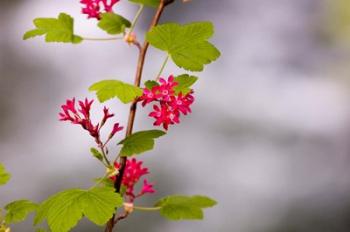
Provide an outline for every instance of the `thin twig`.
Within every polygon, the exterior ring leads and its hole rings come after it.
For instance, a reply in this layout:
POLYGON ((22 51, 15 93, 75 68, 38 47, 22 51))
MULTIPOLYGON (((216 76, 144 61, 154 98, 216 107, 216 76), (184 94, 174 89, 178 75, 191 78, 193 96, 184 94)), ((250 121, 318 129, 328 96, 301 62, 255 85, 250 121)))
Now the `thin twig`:
POLYGON ((160 207, 148 207, 134 206, 133 209, 143 211, 158 211, 162 208, 160 207))
POLYGON ((131 34, 134 30, 137 23, 140 17, 140 16, 144 9, 144 5, 142 4, 140 4, 139 10, 137 12, 135 17, 133 21, 129 32, 127 33, 131 34))
POLYGON ((99 138, 98 141, 98 145, 100 149, 102 155, 105 161, 108 166, 105 167, 110 167, 111 165, 111 164, 106 154, 105 150, 105 146, 99 138))
POLYGON ((159 80, 167 64, 169 59, 169 55, 167 55, 164 61, 158 74, 156 78, 156 81, 160 81, 159 80))

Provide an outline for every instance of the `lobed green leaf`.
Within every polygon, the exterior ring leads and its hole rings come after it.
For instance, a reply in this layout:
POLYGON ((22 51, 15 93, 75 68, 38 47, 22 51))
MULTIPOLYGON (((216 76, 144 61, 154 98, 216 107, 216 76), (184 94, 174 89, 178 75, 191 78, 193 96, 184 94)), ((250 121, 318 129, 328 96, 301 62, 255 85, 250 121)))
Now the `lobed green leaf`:
POLYGON ((26 40, 34 37, 39 36, 45 35, 45 42, 56 42, 71 43, 75 44, 79 43, 83 40, 82 37, 78 36, 74 34, 74 19, 69 15, 64 13, 60 13, 57 19, 55 18, 37 18, 33 21, 36 28, 25 33, 22 39, 26 40))
POLYGON ((88 190, 74 189, 68 190, 58 193, 51 197, 40 205, 36 216, 34 220, 35 225, 46 219, 52 232, 67 232, 77 225, 78 222, 84 215, 91 221, 98 225, 104 225, 112 216, 115 211, 116 207, 120 207, 123 203, 122 198, 119 194, 115 192, 114 188, 108 187, 96 187, 88 190))
POLYGON ((37 227, 36 232, 47 232, 47 230, 43 228, 38 228, 37 227))
POLYGON ((146 40, 153 46, 168 53, 176 65, 190 71, 201 71, 204 69, 204 65, 208 64, 217 59, 220 55, 219 50, 213 45, 207 41, 214 33, 214 25, 210 22, 196 22, 190 24, 182 25, 175 23, 169 23, 157 26, 147 33, 146 40))
POLYGON ((141 96, 143 92, 142 89, 133 85, 125 83, 121 81, 117 80, 105 80, 96 83, 92 85, 89 89, 89 91, 96 91, 97 96, 100 102, 104 102, 115 97, 117 97, 120 101, 124 103, 124 104, 129 103, 136 99, 137 97, 141 96))
POLYGON ((108 13, 103 13, 99 22, 98 25, 101 29, 105 31, 109 34, 115 35, 116 34, 124 33, 126 28, 132 27, 130 21, 120 15, 110 12, 108 13))
POLYGON ((197 77, 188 75, 189 74, 184 74, 179 76, 178 76, 174 78, 174 81, 178 83, 178 85, 174 87, 175 93, 177 96, 180 92, 181 93, 185 95, 191 91, 191 88, 190 88, 198 79, 197 77))
POLYGON ((123 146, 121 150, 121 156, 131 156, 135 155, 140 154, 153 149, 154 145, 154 140, 166 134, 164 131, 156 130, 150 130, 148 131, 143 131, 137 132, 129 136, 120 142, 119 145, 122 144, 123 146))
POLYGON ((150 90, 154 87, 157 86, 159 86, 159 83, 157 81, 151 80, 149 80, 145 82, 145 87, 150 90))
POLYGON ((203 219, 203 209, 206 208, 216 206, 217 202, 210 198, 205 196, 201 196, 197 195, 193 196, 174 195, 170 196, 164 198, 157 202, 155 206, 160 208, 160 215, 170 220, 199 220, 203 219))
POLYGON ((2 166, 4 165, 0 163, 0 185, 4 185, 10 180, 11 176, 6 170, 4 166, 2 166))
POLYGON ((17 223, 23 221, 28 215, 29 214, 37 209, 38 206, 39 205, 28 200, 17 200, 19 201, 15 201, 6 205, 5 208, 7 211, 5 218, 5 222, 8 224, 17 223))

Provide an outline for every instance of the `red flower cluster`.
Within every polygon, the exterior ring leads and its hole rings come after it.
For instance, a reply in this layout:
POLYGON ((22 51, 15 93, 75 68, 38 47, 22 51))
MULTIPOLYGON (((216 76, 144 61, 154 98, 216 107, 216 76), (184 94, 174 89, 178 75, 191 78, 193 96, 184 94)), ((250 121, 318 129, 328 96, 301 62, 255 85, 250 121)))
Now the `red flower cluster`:
MULTIPOLYGON (((137 198, 142 196, 147 193, 154 193, 155 191, 153 188, 153 184, 149 183, 147 179, 144 179, 143 184, 141 191, 137 194, 134 193, 134 187, 138 182, 142 176, 149 174, 148 168, 142 167, 143 162, 142 161, 138 161, 134 158, 130 160, 127 160, 125 170, 122 181, 122 185, 126 187, 126 190, 125 195, 129 197, 129 201, 132 202, 137 198)), ((115 165, 114 163, 116 169, 120 169, 120 164, 116 162, 115 165)), ((110 178, 115 181, 116 180, 115 176, 110 178)))
MULTIPOLYGON (((60 118, 58 119, 61 121, 70 121, 71 123, 81 125, 84 129, 88 131, 91 136, 95 138, 96 142, 99 144, 101 143, 100 138, 100 130, 109 118, 111 118, 115 115, 110 113, 108 108, 104 107, 103 112, 103 117, 100 123, 95 125, 91 122, 90 115, 91 105, 93 104, 93 100, 90 101, 86 98, 85 101, 79 101, 79 107, 80 108, 76 109, 75 98, 71 100, 67 100, 65 105, 61 106, 62 110, 59 114, 60 118)), ((115 123, 113 129, 109 135, 109 139, 113 137, 117 132, 123 129, 119 124, 120 123, 115 123)))
POLYGON ((142 101, 142 105, 145 106, 151 102, 155 102, 160 103, 153 105, 154 111, 149 114, 149 116, 155 118, 156 120, 154 123, 155 126, 159 126, 163 124, 164 129, 168 130, 169 125, 178 124, 180 121, 180 113, 186 115, 191 112, 190 106, 194 103, 193 91, 185 95, 181 93, 177 95, 175 94, 174 87, 178 85, 178 83, 174 81, 174 77, 170 76, 167 81, 161 77, 158 85, 152 87, 152 89, 145 88, 143 94, 140 98, 140 101, 142 101))
POLYGON ((81 4, 85 5, 82 9, 82 13, 88 15, 88 18, 93 18, 100 19, 100 14, 103 12, 112 12, 112 9, 114 5, 120 1, 121 0, 81 0, 80 3, 83 3, 81 4))

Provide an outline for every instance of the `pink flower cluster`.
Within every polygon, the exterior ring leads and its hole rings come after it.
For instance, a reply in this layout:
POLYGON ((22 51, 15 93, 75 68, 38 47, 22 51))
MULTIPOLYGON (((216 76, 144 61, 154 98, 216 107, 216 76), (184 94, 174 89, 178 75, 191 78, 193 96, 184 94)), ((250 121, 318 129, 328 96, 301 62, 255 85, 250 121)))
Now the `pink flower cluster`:
MULTIPOLYGON (((134 193, 134 187, 139 181, 142 176, 149 174, 148 168, 142 167, 143 163, 142 161, 138 161, 134 158, 130 160, 127 160, 125 169, 122 181, 122 185, 126 187, 126 191, 125 194, 128 198, 129 196, 129 201, 132 202, 137 198, 142 196, 145 194, 150 193, 154 193, 155 191, 153 188, 153 184, 148 182, 147 178, 143 180, 143 185, 141 191, 137 194, 134 193)), ((116 169, 120 169, 120 164, 116 162, 115 165, 114 163, 116 169)), ((111 177, 111 179, 115 181, 117 177, 113 176, 115 177, 111 177)))
POLYGON ((181 113, 185 115, 191 112, 190 106, 194 103, 193 91, 184 95, 180 92, 177 96, 175 93, 174 87, 178 85, 178 83, 174 81, 174 77, 170 76, 167 80, 160 78, 159 85, 152 87, 152 89, 145 88, 143 94, 140 98, 140 101, 142 101, 142 105, 145 106, 150 103, 155 102, 157 103, 153 105, 153 112, 150 113, 149 116, 155 119, 154 125, 157 126, 163 125, 164 130, 168 130, 169 125, 177 124, 180 123, 180 117, 181 113))
POLYGON ((106 12, 112 12, 112 9, 114 5, 120 1, 121 0, 81 0, 80 3, 81 3, 85 6, 82 9, 82 13, 88 15, 88 18, 93 18, 100 19, 100 17, 101 13, 106 12))
MULTIPOLYGON (((100 134, 100 130, 104 125, 108 119, 113 117, 115 115, 110 113, 108 108, 104 107, 103 112, 103 117, 100 123, 94 125, 90 119, 90 115, 91 105, 93 104, 93 100, 90 101, 86 98, 85 101, 78 101, 79 107, 80 108, 76 109, 75 97, 71 100, 67 100, 65 104, 61 106, 62 110, 59 114, 59 121, 70 121, 71 123, 81 125, 83 129, 87 130, 92 137, 94 137, 97 143, 101 145, 100 134)), ((124 128, 119 125, 119 123, 115 123, 113 128, 109 136, 109 140, 119 131, 120 131, 124 128)))

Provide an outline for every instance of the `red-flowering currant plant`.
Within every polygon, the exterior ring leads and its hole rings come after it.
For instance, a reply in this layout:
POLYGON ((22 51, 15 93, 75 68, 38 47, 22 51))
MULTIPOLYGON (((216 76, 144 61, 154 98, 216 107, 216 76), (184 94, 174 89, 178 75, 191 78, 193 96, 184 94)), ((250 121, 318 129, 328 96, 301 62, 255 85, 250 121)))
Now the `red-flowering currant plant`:
MULTIPOLYGON (((73 17, 65 13, 60 13, 57 18, 34 18, 34 29, 23 34, 25 40, 39 36, 44 36, 46 42, 57 42, 78 44, 88 40, 103 41, 109 41, 120 40, 136 47, 139 53, 135 79, 133 84, 126 83, 119 80, 104 80, 90 86, 89 91, 95 92, 100 103, 113 99, 117 99, 124 104, 130 104, 129 118, 126 125, 116 120, 116 115, 105 106, 101 112, 100 120, 96 122, 91 119, 91 109, 97 105, 95 100, 70 98, 62 105, 58 116, 60 121, 67 122, 77 125, 87 132, 93 139, 96 146, 90 149, 91 153, 105 168, 105 175, 97 180, 90 189, 70 189, 57 193, 40 203, 35 203, 28 200, 19 200, 9 203, 0 212, 0 232, 9 232, 11 224, 22 222, 30 213, 35 212, 34 225, 37 231, 67 232, 74 228, 83 217, 100 226, 104 226, 104 232, 113 232, 117 223, 125 219, 132 213, 136 211, 157 211, 165 218, 171 220, 190 220, 203 219, 203 209, 214 206, 216 202, 207 196, 199 195, 186 196, 182 195, 173 195, 164 197, 150 207, 140 206, 136 204, 138 198, 151 194, 156 192, 154 183, 146 177, 149 171, 142 161, 137 160, 136 156, 153 149, 156 139, 165 135, 169 128, 181 122, 186 115, 192 112, 191 107, 195 100, 193 86, 198 78, 187 73, 179 75, 171 74, 163 75, 164 70, 168 61, 172 60, 180 69, 192 72, 203 72, 204 66, 216 60, 220 55, 218 49, 208 41, 214 34, 213 24, 209 22, 196 22, 182 25, 175 23, 159 23, 161 17, 167 8, 176 1, 185 2, 189 0, 128 0, 140 6, 132 22, 115 12, 119 2, 127 0, 80 0, 82 12, 90 20, 94 20, 99 28, 112 36, 105 38, 88 38, 75 34, 73 17), (154 79, 145 81, 141 86, 142 76, 147 52, 150 45, 166 53, 166 57, 160 68, 160 72, 154 79), (143 131, 133 132, 136 111, 138 105, 152 109, 148 116, 155 120, 152 126, 159 128, 143 131), (141 36, 135 34, 134 30, 145 7, 153 7, 155 12, 143 44, 138 40, 141 36), (119 146, 119 152, 114 157, 110 154, 108 147, 112 144, 119 146), (112 128, 105 138, 101 132, 109 122, 113 124, 112 128), (125 138, 120 141, 115 141, 118 136, 124 129, 126 134, 125 138)), ((0 185, 5 184, 11 177, 0 163, 0 185)))

